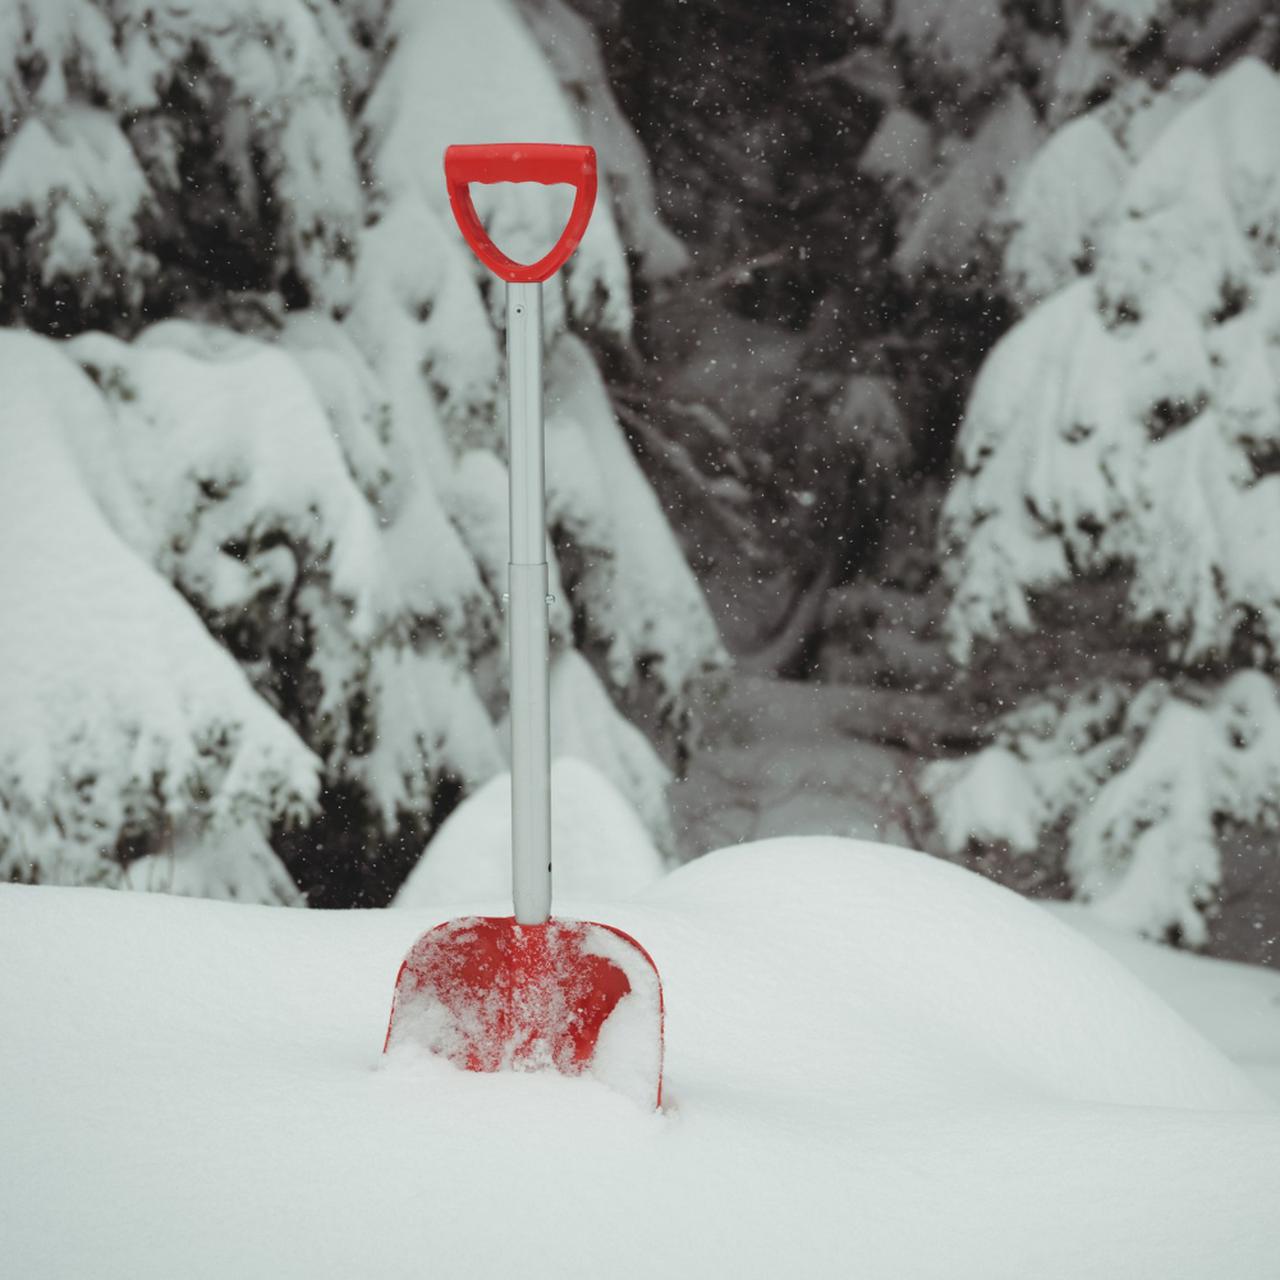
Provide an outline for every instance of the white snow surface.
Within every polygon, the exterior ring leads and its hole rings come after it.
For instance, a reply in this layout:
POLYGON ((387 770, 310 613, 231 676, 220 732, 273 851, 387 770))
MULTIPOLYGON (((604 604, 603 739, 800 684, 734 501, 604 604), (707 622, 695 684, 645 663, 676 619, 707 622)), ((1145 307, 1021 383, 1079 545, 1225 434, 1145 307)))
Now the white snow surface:
POLYGON ((563 913, 621 926, 651 951, 666 985, 666 1111, 655 1115, 595 1081, 538 1074, 469 1075, 433 1058, 380 1058, 395 971, 416 936, 442 919, 441 911, 300 912, 82 889, 0 885, 0 1104, 1 1254, 11 1275, 51 1277, 408 1277, 725 1276, 1079 1280, 1080 1276, 1208 1278, 1269 1274, 1280 1246, 1280 1115, 1239 1069, 1105 952, 1012 893, 938 860, 882 846, 824 838, 775 840, 705 856, 628 900, 579 902, 563 913))
MULTIPOLYGON (((580 896, 628 894, 660 878, 665 864, 638 815, 616 787, 596 768, 583 759, 563 757, 553 760, 551 772, 552 859, 554 893, 580 896)), ((509 914, 511 891, 511 774, 499 774, 465 799, 444 823, 396 896, 395 906, 416 907, 445 902, 494 900, 500 914, 509 914)))
POLYGON ((1075 903, 1047 902, 1041 906, 1103 948, 1163 998, 1225 1053, 1274 1099, 1280 1100, 1280 972, 1270 968, 1209 958, 1137 938, 1098 919, 1097 915, 1075 903))

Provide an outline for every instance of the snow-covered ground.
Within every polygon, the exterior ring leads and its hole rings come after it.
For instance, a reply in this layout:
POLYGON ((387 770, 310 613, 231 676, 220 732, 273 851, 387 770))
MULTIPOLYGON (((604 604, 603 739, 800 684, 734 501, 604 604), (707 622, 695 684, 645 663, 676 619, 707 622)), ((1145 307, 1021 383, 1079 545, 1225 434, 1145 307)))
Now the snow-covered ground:
POLYGON ((885 846, 822 838, 766 841, 699 858, 626 900, 558 903, 561 914, 600 919, 627 929, 651 951, 666 982, 668 1109, 652 1115, 594 1081, 523 1075, 471 1076, 438 1061, 380 1055, 393 980, 404 951, 444 910, 320 913, 91 890, 0 886, 0 1255, 5 1275, 52 1278, 456 1276, 837 1276, 962 1280, 1268 1276, 1280 1255, 1280 1113, 1256 1085, 1280 1081, 1280 977, 1101 937, 1118 960, 1043 909, 950 864, 885 846), (1201 1025, 1198 1032, 1127 969, 1139 973, 1201 1025), (1243 1058, 1254 1081, 1210 1041, 1243 1058))
POLYGON ((1042 904, 1044 908, 1097 943, 1156 992, 1249 1075, 1256 1083, 1280 1103, 1280 973, 1270 968, 1206 958, 1137 938, 1099 921, 1089 909, 1077 904, 1055 902, 1042 904))

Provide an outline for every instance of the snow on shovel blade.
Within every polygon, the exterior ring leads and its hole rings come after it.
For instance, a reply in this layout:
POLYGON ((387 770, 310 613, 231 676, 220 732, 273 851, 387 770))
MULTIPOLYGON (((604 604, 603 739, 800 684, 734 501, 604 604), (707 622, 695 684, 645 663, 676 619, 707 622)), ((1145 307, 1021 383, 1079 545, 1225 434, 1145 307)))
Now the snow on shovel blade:
POLYGON ((424 934, 409 952, 399 971, 384 1050, 415 1044, 472 1071, 553 1069, 567 1075, 589 1074, 647 1105, 661 1106, 663 1019, 661 982, 652 960, 640 945, 619 929, 596 923, 553 918, 542 924, 521 925, 512 917, 471 917, 447 921, 424 934))

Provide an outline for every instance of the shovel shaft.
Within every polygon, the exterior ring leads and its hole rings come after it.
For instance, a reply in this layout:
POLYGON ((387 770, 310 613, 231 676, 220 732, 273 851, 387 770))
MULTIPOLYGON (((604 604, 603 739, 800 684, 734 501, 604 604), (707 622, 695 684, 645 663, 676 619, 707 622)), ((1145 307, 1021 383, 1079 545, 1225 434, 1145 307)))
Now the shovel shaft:
POLYGON ((507 338, 509 401, 510 533, 509 567, 510 709, 512 764, 512 855, 514 914, 520 924, 541 924, 549 918, 551 903, 548 581, 546 554, 544 436, 542 406, 542 286, 538 283, 507 284, 507 338))

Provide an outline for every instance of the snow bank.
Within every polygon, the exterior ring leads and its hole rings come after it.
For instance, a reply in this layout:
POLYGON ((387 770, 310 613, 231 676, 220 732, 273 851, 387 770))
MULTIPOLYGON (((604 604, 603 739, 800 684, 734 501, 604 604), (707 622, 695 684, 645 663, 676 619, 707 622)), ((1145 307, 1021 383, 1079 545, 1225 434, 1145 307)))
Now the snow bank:
POLYGON ((377 1070, 395 974, 408 947, 442 912, 290 913, 160 898, 0 885, 1 1166, 7 1195, 0 1250, 14 1274, 225 1277, 474 1276, 656 1275, 823 1276, 853 1272, 869 1280, 1166 1275, 1191 1280, 1268 1273, 1280 1245, 1280 1117, 1227 1061, 1136 980, 1091 944, 1007 891, 922 855, 835 839, 774 841, 708 855, 626 902, 583 901, 574 913, 623 927, 652 952, 666 986, 668 1111, 653 1116, 595 1082, 540 1075, 471 1076, 437 1060, 399 1061, 377 1070), (287 1187, 288 1213, 270 1206, 287 1187))
POLYGON ((1110 954, 1169 1004, 1233 1060, 1258 1086, 1280 1103, 1280 971, 1204 957, 1132 936, 1099 920, 1093 912, 1074 904, 1044 901, 1041 906, 1110 954))
MULTIPOLYGON (((551 769, 553 893, 574 896, 626 896, 662 876, 663 860, 635 811, 603 774, 585 760, 566 756, 555 758, 551 769)), ((461 802, 432 839, 424 855, 396 896, 394 906, 413 907, 460 901, 492 901, 499 914, 508 913, 511 890, 511 774, 503 772, 461 802)))

